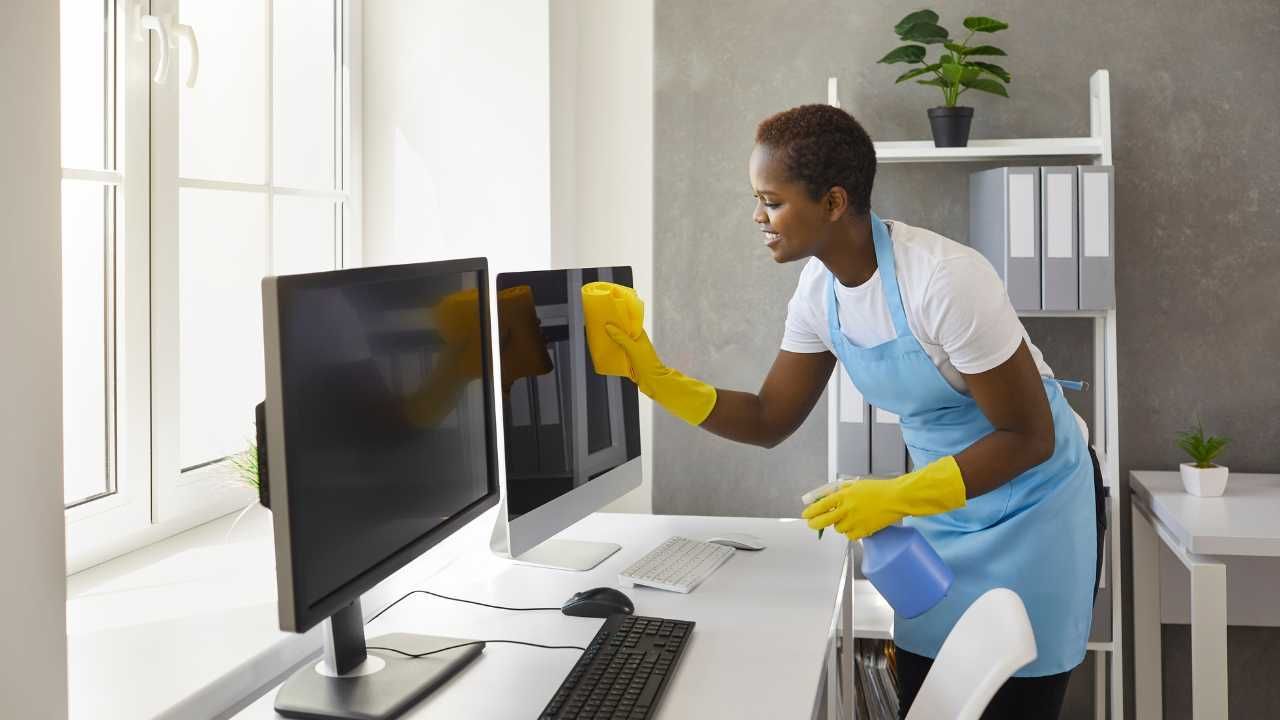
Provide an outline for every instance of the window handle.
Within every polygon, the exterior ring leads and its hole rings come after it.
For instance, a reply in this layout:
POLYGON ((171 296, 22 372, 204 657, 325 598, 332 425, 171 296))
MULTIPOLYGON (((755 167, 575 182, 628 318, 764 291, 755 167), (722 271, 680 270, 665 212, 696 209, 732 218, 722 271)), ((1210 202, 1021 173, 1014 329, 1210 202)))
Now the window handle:
POLYGON ((178 46, 178 39, 186 42, 190 58, 185 85, 189 88, 194 88, 199 69, 199 49, 195 33, 191 25, 175 23, 170 25, 170 41, 175 50, 178 46))
POLYGON ((142 3, 134 5, 135 25, 135 39, 145 41, 148 36, 148 32, 155 32, 158 36, 159 55, 156 69, 152 80, 159 85, 166 82, 169 66, 169 57, 168 50, 170 43, 169 33, 160 18, 151 14, 143 14, 142 9, 142 3))

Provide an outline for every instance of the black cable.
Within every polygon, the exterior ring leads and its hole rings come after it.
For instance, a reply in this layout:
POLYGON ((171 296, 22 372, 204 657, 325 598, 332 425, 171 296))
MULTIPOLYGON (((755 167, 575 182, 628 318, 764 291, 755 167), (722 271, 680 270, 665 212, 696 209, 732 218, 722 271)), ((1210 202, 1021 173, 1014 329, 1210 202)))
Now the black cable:
POLYGON ((410 658, 415 659, 466 646, 490 643, 500 643, 513 644, 548 649, 559 649, 585 651, 586 648, 578 646, 560 646, 546 645, 528 642, 511 640, 477 640, 457 644, 431 651, 415 654, 392 648, 376 646, 367 646, 367 650, 381 650, 396 653, 410 658))
MULTIPOLYGON (((568 649, 586 652, 584 647, 576 646, 557 646, 512 640, 479 640, 465 642, 427 652, 414 654, 393 648, 374 646, 367 646, 367 650, 381 650, 396 653, 410 658, 415 659, 466 646, 490 643, 498 643, 513 644, 548 649, 568 649)), ((415 594, 423 594, 457 602, 471 604, 496 609, 515 611, 539 611, 562 610, 556 607, 536 608, 517 608, 490 604, 448 596, 425 590, 411 590, 381 610, 367 621, 366 625, 371 623, 383 614, 405 599, 415 594)))
POLYGON ((522 608, 494 605, 466 599, 456 598, 425 590, 412 590, 399 598, 373 616, 367 621, 366 625, 371 623, 384 613, 405 599, 415 594, 423 594, 457 602, 471 604, 489 608, 513 611, 561 611, 560 607, 530 607, 522 608))

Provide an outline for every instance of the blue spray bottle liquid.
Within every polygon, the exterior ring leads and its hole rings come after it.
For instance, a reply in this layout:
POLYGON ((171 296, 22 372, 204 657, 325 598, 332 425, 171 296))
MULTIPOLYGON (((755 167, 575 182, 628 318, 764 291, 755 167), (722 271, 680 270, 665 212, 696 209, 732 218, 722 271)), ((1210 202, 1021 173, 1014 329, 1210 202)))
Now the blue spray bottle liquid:
MULTIPOLYGON (((933 607, 945 597, 954 579, 954 574, 917 529, 900 525, 892 525, 862 539, 863 551, 862 572, 898 615, 908 619, 919 616, 933 607)), ((827 484, 804 495, 801 500, 807 505, 840 488, 846 481, 827 484)))
POLYGON ((946 596, 954 579, 952 571, 917 529, 893 524, 863 539, 862 572, 901 617, 910 618, 920 615, 932 608, 946 596))

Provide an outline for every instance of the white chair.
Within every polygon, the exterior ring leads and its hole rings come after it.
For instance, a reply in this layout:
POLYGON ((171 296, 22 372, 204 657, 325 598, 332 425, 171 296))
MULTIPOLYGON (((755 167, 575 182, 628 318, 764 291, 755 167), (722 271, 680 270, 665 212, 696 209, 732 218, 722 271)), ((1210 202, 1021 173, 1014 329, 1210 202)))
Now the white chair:
POLYGON ((984 593, 964 613, 946 638, 915 699, 906 720, 978 720, 996 692, 1012 674, 1036 658, 1037 653, 1034 635, 1024 604, 1016 593, 1006 588, 997 588, 984 593))

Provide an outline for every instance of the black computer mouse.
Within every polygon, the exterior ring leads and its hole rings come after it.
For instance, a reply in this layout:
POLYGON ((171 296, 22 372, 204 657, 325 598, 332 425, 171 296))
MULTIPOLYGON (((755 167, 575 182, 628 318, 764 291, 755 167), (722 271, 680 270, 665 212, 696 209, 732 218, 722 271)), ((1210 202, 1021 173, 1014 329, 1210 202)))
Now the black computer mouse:
POLYGON ((567 600, 562 606, 562 612, 566 615, 584 617, 605 618, 617 614, 629 615, 634 613, 634 605, 627 595, 616 589, 608 587, 599 587, 577 593, 567 600))

